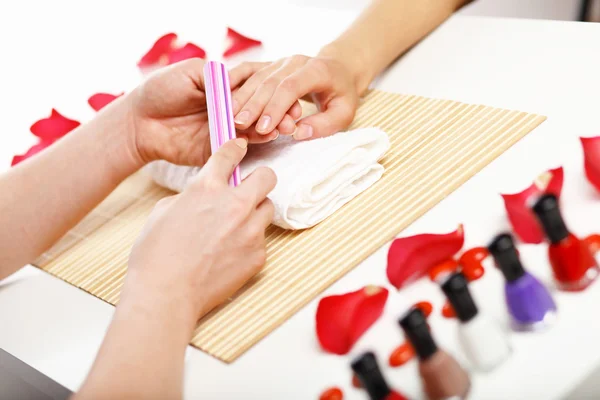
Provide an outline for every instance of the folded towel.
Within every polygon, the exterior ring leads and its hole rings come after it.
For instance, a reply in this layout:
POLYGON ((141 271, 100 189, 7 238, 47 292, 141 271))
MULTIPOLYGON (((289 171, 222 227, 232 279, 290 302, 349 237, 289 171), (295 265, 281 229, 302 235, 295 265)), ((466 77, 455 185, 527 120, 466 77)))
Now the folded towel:
MULTIPOLYGON (((389 139, 386 133, 376 128, 366 128, 344 132, 325 138, 297 142, 290 137, 282 136, 270 143, 250 146, 248 153, 241 165, 241 174, 243 179, 260 166, 270 167, 276 174, 278 179, 277 187, 268 195, 275 207, 274 224, 286 229, 304 229, 318 224, 377 181, 382 175, 385 169, 378 162, 389 148, 389 139)), ((145 167, 157 184, 178 192, 182 191, 192 177, 198 173, 200 167, 179 166, 163 161, 156 161, 145 167)))

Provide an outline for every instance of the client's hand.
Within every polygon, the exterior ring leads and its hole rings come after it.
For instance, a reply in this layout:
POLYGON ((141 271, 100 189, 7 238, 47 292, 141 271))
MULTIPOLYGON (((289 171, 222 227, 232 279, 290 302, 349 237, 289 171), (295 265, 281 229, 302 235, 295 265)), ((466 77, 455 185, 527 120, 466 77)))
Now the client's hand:
MULTIPOLYGON (((129 109, 133 148, 132 152, 138 156, 141 165, 157 159, 163 159, 177 164, 203 166, 210 155, 210 145, 208 120, 203 73, 204 61, 200 59, 190 59, 162 69, 157 72, 122 100, 129 109)), ((230 72, 230 83, 233 90, 255 72, 258 66, 254 64, 247 64, 230 72)), ((271 140, 278 135, 274 133, 269 137, 265 138, 256 134, 252 126, 239 135, 249 137, 254 142, 271 140)))
POLYGON ((178 307, 190 307, 190 312, 195 320, 225 300, 246 283, 264 265, 266 254, 264 233, 273 216, 273 205, 266 196, 275 187, 276 175, 269 168, 259 168, 234 189, 227 184, 234 170, 246 153, 247 140, 239 139, 228 142, 210 158, 195 181, 180 194, 163 199, 157 204, 131 253, 126 288, 134 296, 152 296, 154 300, 164 298, 166 304, 174 304, 178 307))
POLYGON ((313 58, 297 55, 271 63, 264 63, 259 70, 255 63, 243 64, 231 71, 237 75, 246 70, 258 69, 233 95, 236 126, 242 129, 247 129, 255 124, 258 134, 270 134, 278 125, 285 124, 286 113, 299 118, 297 101, 310 94, 321 112, 300 120, 294 133, 294 138, 298 140, 328 136, 345 128, 352 122, 358 103, 357 87, 354 76, 344 64, 331 57, 321 56, 313 58))

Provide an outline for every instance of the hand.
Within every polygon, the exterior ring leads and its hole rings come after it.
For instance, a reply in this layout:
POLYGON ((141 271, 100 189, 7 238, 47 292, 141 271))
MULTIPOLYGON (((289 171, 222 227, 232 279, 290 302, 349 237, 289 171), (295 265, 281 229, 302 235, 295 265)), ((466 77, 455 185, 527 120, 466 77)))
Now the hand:
POLYGON ((269 168, 258 168, 237 187, 233 188, 228 185, 229 178, 246 153, 247 140, 238 138, 223 145, 209 160, 196 179, 180 194, 163 199, 156 206, 135 245, 130 256, 126 290, 135 292, 139 295, 165 299, 165 303, 172 304, 174 296, 178 298, 177 305, 182 308, 191 305, 191 314, 197 319, 228 298, 246 283, 265 263, 266 254, 264 233, 273 218, 274 207, 266 195, 275 187, 276 175, 269 168))
MULTIPOLYGON (((154 160, 163 159, 177 164, 200 166, 204 165, 211 153, 210 147, 209 130, 203 74, 204 61, 200 59, 190 59, 162 69, 149 78, 124 99, 128 104, 133 128, 135 152, 138 156, 142 165, 154 160)), ((255 66, 249 64, 230 72, 230 82, 232 89, 242 83, 256 71, 255 66)), ((242 134, 252 136, 253 142, 258 141, 252 127, 242 134)), ((261 137, 261 141, 273 139, 273 137, 265 138, 261 137)))
MULTIPOLYGON (((235 105, 234 109, 236 126, 241 129, 249 129, 254 123, 259 134, 270 134, 278 125, 286 124, 286 114, 297 115, 297 101, 307 95, 311 95, 320 111, 299 121, 293 135, 296 140, 303 140, 331 135, 347 127, 353 119, 358 103, 358 96, 354 77, 342 63, 331 57, 322 56, 314 58, 297 55, 264 65, 259 69, 254 65, 239 65, 240 71, 258 69, 256 73, 245 81, 234 94, 233 98, 235 105)), ((237 72, 235 67, 231 73, 237 72)))

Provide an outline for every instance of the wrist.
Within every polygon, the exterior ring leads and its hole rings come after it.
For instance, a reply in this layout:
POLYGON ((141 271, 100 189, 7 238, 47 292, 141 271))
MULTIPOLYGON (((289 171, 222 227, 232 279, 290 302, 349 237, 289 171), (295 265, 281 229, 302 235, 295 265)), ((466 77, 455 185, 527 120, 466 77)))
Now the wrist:
POLYGON ((124 96, 116 100, 98 115, 90 124, 96 127, 92 130, 98 136, 93 139, 96 146, 100 147, 107 158, 106 163, 110 169, 110 173, 116 181, 121 181, 138 170, 144 165, 144 161, 140 156, 136 146, 135 135, 135 130, 131 108, 131 102, 127 96, 124 96))
POLYGON ((368 87, 370 83, 375 77, 370 67, 369 56, 366 49, 359 49, 347 44, 342 40, 336 40, 322 48, 317 56, 331 58, 342 64, 351 75, 355 83, 356 91, 360 97, 368 87))

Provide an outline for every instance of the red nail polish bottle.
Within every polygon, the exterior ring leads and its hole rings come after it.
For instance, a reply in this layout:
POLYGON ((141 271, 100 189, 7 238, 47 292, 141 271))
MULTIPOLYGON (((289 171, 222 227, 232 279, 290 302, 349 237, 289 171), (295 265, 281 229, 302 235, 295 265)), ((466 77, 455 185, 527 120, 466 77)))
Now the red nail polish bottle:
POLYGON ((557 197, 551 194, 547 194, 540 197, 534 205, 533 210, 541 224, 544 231, 550 242, 548 253, 550 263, 559 289, 565 291, 581 291, 588 287, 598 276, 598 265, 592 253, 584 242, 568 231, 560 212, 557 197))

